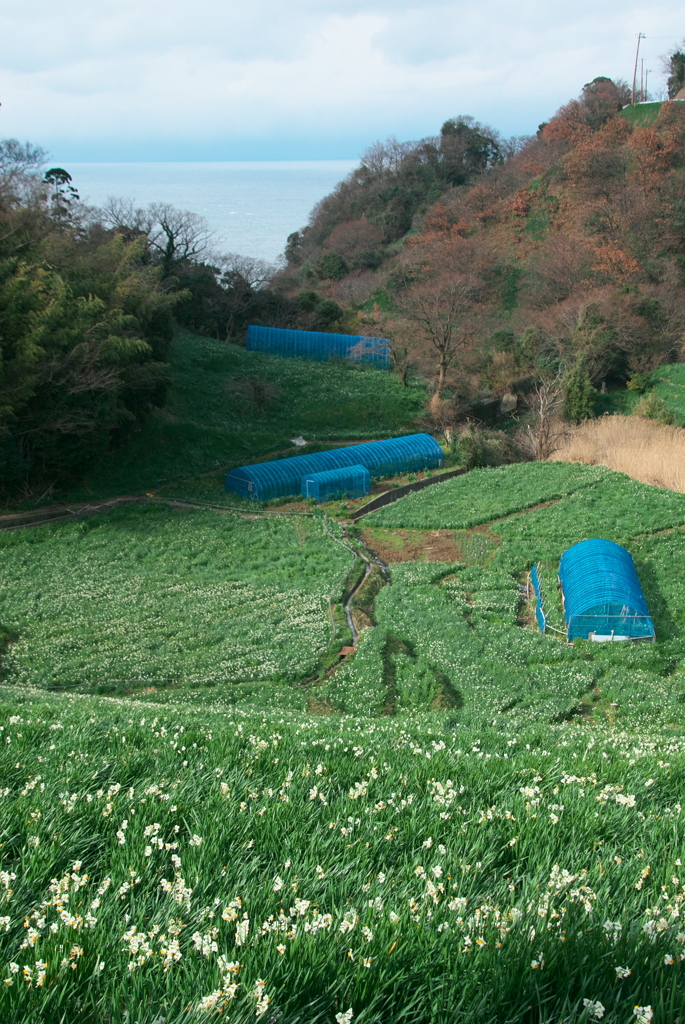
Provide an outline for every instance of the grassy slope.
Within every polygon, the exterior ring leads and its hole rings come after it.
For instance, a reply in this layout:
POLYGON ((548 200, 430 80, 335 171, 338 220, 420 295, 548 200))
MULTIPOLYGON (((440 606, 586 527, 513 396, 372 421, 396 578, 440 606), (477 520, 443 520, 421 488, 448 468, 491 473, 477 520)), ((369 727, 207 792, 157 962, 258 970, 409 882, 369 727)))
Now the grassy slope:
MULTIPOLYGON (((135 1020, 141 1024, 211 1020, 220 1009, 242 1024, 263 1009, 265 1024, 337 1024, 351 1008, 353 1023, 460 1024, 587 1024, 587 1001, 602 1003, 604 1024, 628 1024, 636 1006, 652 1008, 654 1024, 669 1024, 685 1012, 682 970, 682 774, 685 769, 685 546, 679 524, 685 522, 685 499, 596 468, 531 464, 475 473, 401 501, 421 529, 451 493, 457 521, 490 533, 473 564, 398 564, 376 602, 376 626, 365 631, 356 656, 317 690, 319 707, 341 707, 347 714, 309 715, 300 688, 252 683, 170 691, 168 702, 45 694, 24 685, 0 687, 1 866, 0 957, 0 1016, 11 1024, 135 1020), (517 588, 522 571, 540 554, 552 562, 569 542, 598 533, 625 542, 632 549, 660 637, 657 645, 566 645, 529 627, 517 588), (496 514, 511 515, 488 529, 483 494, 496 514)), ((267 649, 280 608, 273 594, 323 594, 349 564, 342 549, 327 546, 314 523, 275 522, 152 510, 122 512, 86 523, 9 535, 2 556, 13 577, 3 616, 39 629, 46 642, 13 644, 38 674, 97 660, 97 643, 106 651, 110 622, 152 666, 160 658, 185 673, 228 622, 222 641, 234 643, 258 628, 255 658, 289 657, 301 640, 282 629, 283 646, 267 649), (230 582, 251 588, 241 602, 221 604, 230 582), (166 620, 177 630, 172 638, 155 629, 166 620), (146 637, 162 644, 157 651, 141 648, 146 637)))
POLYGON ((309 440, 361 439, 405 432, 421 410, 424 388, 420 381, 405 390, 390 372, 344 364, 327 364, 285 359, 247 351, 241 348, 183 332, 176 338, 170 359, 175 381, 167 407, 154 413, 141 431, 134 435, 127 447, 90 476, 82 493, 72 493, 72 499, 140 492, 157 486, 161 480, 191 476, 217 467, 228 468, 291 447, 291 438, 302 434, 309 440), (262 387, 262 408, 254 402, 250 380, 262 387))
POLYGON ((656 121, 662 105, 661 102, 651 102, 638 104, 624 108, 622 114, 634 127, 644 127, 649 126, 656 121))
MULTIPOLYGON (((677 363, 658 367, 652 374, 653 383, 646 394, 654 393, 662 400, 669 410, 677 416, 680 424, 685 426, 685 363, 677 363)), ((595 404, 596 415, 600 416, 606 413, 612 414, 629 415, 643 396, 637 392, 626 389, 618 389, 609 392, 605 395, 598 395, 595 404)))
POLYGON ((333 538, 338 529, 317 519, 272 517, 255 521, 199 511, 183 512, 155 506, 128 507, 66 525, 0 535, 4 583, 0 593, 0 622, 18 640, 10 645, 4 664, 5 676, 15 685, 83 689, 99 692, 150 687, 207 686, 222 682, 299 679, 314 671, 319 657, 333 639, 328 598, 338 601, 353 558, 333 538))
POLYGON ((656 382, 653 389, 669 408, 678 418, 681 424, 685 426, 685 364, 671 364, 659 368, 653 372, 653 378, 656 382))
POLYGON ((513 726, 506 717, 474 729, 445 716, 377 720, 311 717, 282 706, 247 713, 217 705, 194 709, 99 698, 16 697, 0 691, 3 857, 2 979, 0 1010, 5 1024, 190 1021, 225 1019, 245 1024, 259 1011, 282 1024, 403 1021, 407 1024, 540 1024, 552 1021, 587 1024, 586 1000, 603 1004, 605 1024, 629 1024, 636 1004, 655 1010, 654 1024, 672 1024, 684 1010, 680 913, 685 902, 682 884, 681 774, 685 764, 683 732, 643 725, 638 734, 583 724, 513 726))
POLYGON ((685 603, 680 582, 685 571, 685 496, 642 484, 605 468, 563 464, 564 469, 553 471, 546 464, 526 464, 480 471, 405 498, 369 516, 367 526, 432 530, 447 526, 462 530, 478 527, 499 544, 485 547, 479 565, 411 564, 393 568, 394 585, 381 593, 376 606, 377 628, 364 633, 357 656, 328 687, 327 699, 342 710, 360 714, 363 707, 414 707, 451 702, 464 720, 473 723, 506 714, 522 725, 527 721, 569 718, 618 701, 620 714, 629 719, 644 700, 643 713, 683 721, 682 701, 685 696, 685 603), (534 561, 543 560, 556 565, 563 551, 574 542, 598 535, 626 545, 634 556, 659 638, 658 645, 567 645, 527 627, 518 586, 534 561))

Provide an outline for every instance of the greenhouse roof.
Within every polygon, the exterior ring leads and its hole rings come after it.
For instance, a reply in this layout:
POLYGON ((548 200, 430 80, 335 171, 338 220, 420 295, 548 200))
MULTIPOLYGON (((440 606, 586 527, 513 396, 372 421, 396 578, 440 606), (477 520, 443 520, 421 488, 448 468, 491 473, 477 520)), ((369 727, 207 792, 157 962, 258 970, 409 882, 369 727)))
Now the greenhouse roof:
POLYGON ((345 466, 363 465, 375 476, 387 476, 399 472, 408 472, 442 466, 444 454, 440 446, 429 434, 420 433, 391 439, 347 446, 329 451, 297 456, 240 467, 228 473, 225 480, 226 490, 260 501, 297 494, 301 492, 301 480, 306 475, 345 466))
POLYGON ((367 336, 357 336, 319 331, 310 331, 250 325, 248 329, 246 345, 247 350, 263 352, 284 357, 310 359, 316 361, 327 361, 334 358, 355 363, 368 364, 387 369, 391 366, 390 347, 388 340, 367 336))
POLYGON ((590 539, 572 546, 562 555, 559 574, 564 596, 564 611, 567 624, 576 616, 583 616, 600 609, 619 608, 623 615, 649 616, 648 608, 631 554, 626 549, 615 543, 604 539, 590 539))

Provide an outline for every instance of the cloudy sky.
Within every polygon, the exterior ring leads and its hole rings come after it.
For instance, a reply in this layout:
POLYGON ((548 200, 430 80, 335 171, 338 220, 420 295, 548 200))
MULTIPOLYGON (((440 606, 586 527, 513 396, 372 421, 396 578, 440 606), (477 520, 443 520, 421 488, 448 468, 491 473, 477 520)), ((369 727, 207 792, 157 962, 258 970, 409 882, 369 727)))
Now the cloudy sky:
POLYGON ((528 133, 597 74, 632 79, 637 32, 646 33, 642 51, 655 89, 664 83, 657 57, 685 35, 685 8, 680 0, 575 0, 574 4, 539 0, 451 0, 245 0, 26 0, 4 4, 0 17, 0 135, 29 139, 46 147, 59 160, 221 160, 354 158, 377 138, 413 139, 437 132, 444 119, 464 112, 496 127, 506 135, 528 133))

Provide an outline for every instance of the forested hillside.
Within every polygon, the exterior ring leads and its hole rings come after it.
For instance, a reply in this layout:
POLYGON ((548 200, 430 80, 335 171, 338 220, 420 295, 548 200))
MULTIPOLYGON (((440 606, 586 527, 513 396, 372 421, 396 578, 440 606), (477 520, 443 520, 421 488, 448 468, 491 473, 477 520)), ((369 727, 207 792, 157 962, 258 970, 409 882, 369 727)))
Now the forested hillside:
MULTIPOLYGON (((465 454, 466 463, 549 457, 550 421, 561 413, 572 424, 603 410, 597 392, 626 385, 640 393, 657 380, 656 368, 682 359, 685 333, 685 102, 627 106, 627 86, 599 77, 528 138, 508 140, 467 116, 447 120, 438 136, 415 143, 381 142, 369 148, 360 166, 314 209, 308 227, 288 237, 284 267, 277 272, 259 260, 216 252, 202 218, 158 202, 144 209, 113 199, 101 211, 83 207, 67 170, 46 167, 43 151, 15 140, 0 141, 0 495, 6 501, 68 491, 88 479, 102 479, 113 460, 126 462, 154 408, 173 420, 175 396, 188 389, 169 362, 171 341, 180 327, 215 340, 243 344, 248 323, 387 336, 401 385, 420 375, 427 383, 427 407, 422 414, 410 395, 396 420, 440 431, 505 410, 533 425, 516 440, 495 438, 496 456, 465 454)), ((252 395, 259 418, 267 414, 274 383, 258 375, 229 385, 252 395)), ((649 395, 645 414, 674 422, 657 395, 649 395)), ((344 424, 348 435, 365 430, 366 415, 344 424)), ((470 435, 466 446, 483 446, 470 435)))
MULTIPOLYGON (((142 210, 125 201, 110 200, 102 210, 84 207, 69 172, 61 168, 46 169, 46 154, 37 147, 11 139, 0 141, 0 499, 35 498, 71 487, 126 452, 154 409, 168 406, 171 384, 189 390, 169 361, 171 342, 179 328, 188 327, 225 342, 242 336, 251 320, 321 330, 344 328, 344 311, 336 303, 311 293, 293 300, 266 287, 271 268, 262 261, 215 251, 208 225, 197 215, 157 202, 142 210)), ((273 390, 267 380, 257 389, 270 395, 273 390)))
POLYGON ((434 377, 437 394, 449 397, 454 413, 479 396, 502 395, 526 380, 561 373, 576 391, 624 381, 681 358, 685 316, 685 102, 671 102, 624 109, 626 87, 601 77, 584 87, 580 98, 565 105, 531 137, 504 143, 495 132, 464 117, 446 122, 439 137, 401 145, 392 140, 369 149, 360 167, 317 207, 307 228, 288 239, 288 265, 280 284, 293 292, 305 283, 323 296, 355 306, 368 332, 381 331, 392 340, 399 368, 412 363, 434 377))

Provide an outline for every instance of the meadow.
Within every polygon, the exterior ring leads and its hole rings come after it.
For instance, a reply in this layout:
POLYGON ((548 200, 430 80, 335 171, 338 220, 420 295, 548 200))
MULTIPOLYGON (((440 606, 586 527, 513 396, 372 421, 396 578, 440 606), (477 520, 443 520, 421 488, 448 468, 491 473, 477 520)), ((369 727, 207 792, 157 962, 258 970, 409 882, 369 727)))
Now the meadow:
MULTIPOLYGON (((425 383, 417 377, 404 389, 394 373, 340 362, 318 363, 276 357, 180 331, 171 347, 170 364, 173 381, 167 406, 152 413, 141 430, 133 434, 115 458, 110 457, 68 496, 74 500, 147 491, 159 485, 277 455, 292 449, 292 438, 304 435, 309 442, 360 440, 408 432, 424 407, 425 383)), ((198 495, 191 483, 190 498, 198 495)))
POLYGON ((283 683, 303 678, 315 671, 321 654, 337 639, 330 606, 338 602, 355 557, 339 543, 340 527, 312 516, 272 516, 247 520, 237 515, 151 506, 128 506, 72 523, 0 535, 3 586, 0 592, 0 626, 12 640, 0 664, 3 677, 20 687, 81 688, 102 692, 267 680, 283 683))
MULTIPOLYGON (((442 521, 453 527, 456 544, 469 551, 468 538, 478 538, 470 564, 409 562, 392 566, 393 585, 381 591, 375 605, 376 628, 363 634, 355 660, 338 672, 326 698, 341 711, 358 714, 373 703, 376 708, 453 706, 462 721, 473 724, 508 716, 519 728, 532 721, 563 721, 597 712, 628 723, 633 717, 680 721, 685 697, 685 598, 681 587, 685 569, 685 496, 643 484, 607 469, 563 463, 531 463, 478 471, 411 495, 365 518, 377 533, 401 527, 431 531, 442 521), (632 552, 656 628, 658 644, 626 645, 566 644, 561 637, 540 634, 534 624, 531 605, 522 594, 532 562, 543 562, 546 590, 554 599, 559 558, 568 546, 596 535, 622 544, 632 552)), ((554 625, 563 628, 559 608, 554 625)))
POLYGON ((682 782, 685 765, 685 496, 651 487, 602 467, 535 463, 474 472, 414 494, 365 518, 374 535, 451 529, 459 562, 394 562, 387 586, 378 581, 355 655, 303 686, 300 682, 345 635, 328 614, 357 570, 337 524, 312 516, 254 517, 147 507, 2 536, 5 682, 0 687, 0 972, 0 1016, 13 1024, 134 1021, 144 1024, 255 1020, 285 1024, 453 1024, 668 1024, 685 1018, 685 895, 682 782), (599 533, 632 551, 657 630, 656 645, 574 644, 537 631, 524 584, 532 561, 541 561, 551 605, 558 557, 570 543, 599 533), (138 666, 123 689, 121 661, 128 642, 138 666), (111 651, 106 628, 117 625, 111 651))
POLYGON ((197 709, 110 698, 16 695, 2 688, 0 766, 2 774, 2 1020, 15 1022, 206 1021, 426 1022, 674 1022, 683 1011, 684 901, 681 784, 685 744, 682 728, 643 726, 634 731, 576 722, 518 727, 504 717, 475 729, 445 715, 365 718, 307 716, 289 707, 244 710, 209 704, 197 709))

